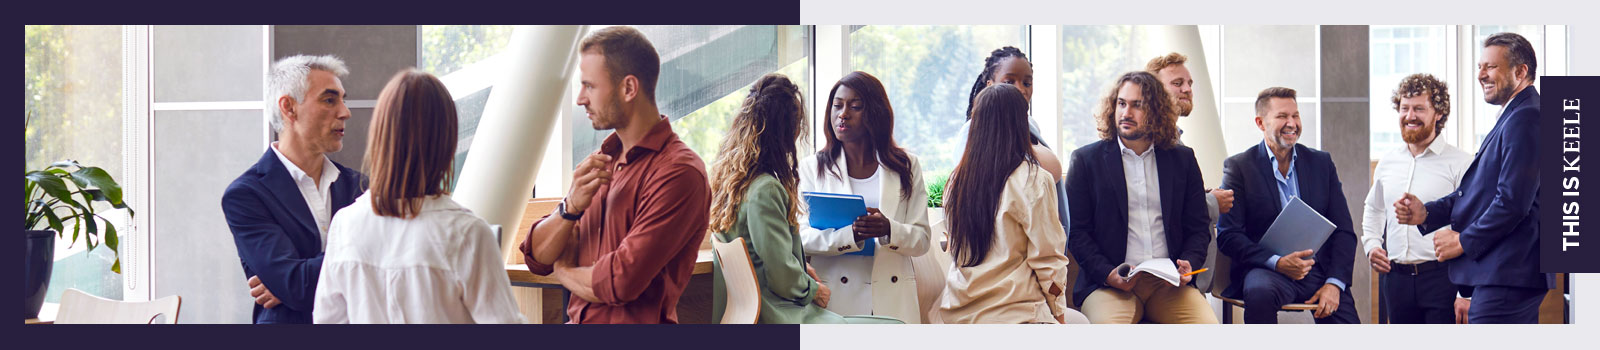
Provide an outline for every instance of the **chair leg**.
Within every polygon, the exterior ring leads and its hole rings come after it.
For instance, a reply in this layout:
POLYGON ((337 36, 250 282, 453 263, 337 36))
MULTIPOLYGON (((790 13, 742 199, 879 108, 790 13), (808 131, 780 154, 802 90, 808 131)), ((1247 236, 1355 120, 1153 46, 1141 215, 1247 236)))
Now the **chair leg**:
POLYGON ((1225 301, 1222 304, 1222 312, 1223 310, 1222 323, 1225 324, 1234 324, 1232 311, 1233 305, 1225 301))

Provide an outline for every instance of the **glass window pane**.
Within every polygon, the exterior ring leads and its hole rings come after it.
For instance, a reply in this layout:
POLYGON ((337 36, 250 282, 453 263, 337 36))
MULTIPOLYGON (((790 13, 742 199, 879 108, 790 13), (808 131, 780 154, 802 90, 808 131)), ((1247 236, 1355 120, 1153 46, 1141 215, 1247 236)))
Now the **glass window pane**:
POLYGON ((420 40, 419 51, 419 69, 441 76, 457 71, 465 66, 497 54, 508 46, 513 26, 503 25, 422 25, 417 28, 420 40))
POLYGON ((1249 26, 1235 25, 1223 27, 1223 60, 1224 98, 1247 98, 1252 101, 1260 91, 1268 87, 1279 86, 1295 89, 1300 97, 1317 97, 1316 77, 1320 72, 1317 66, 1316 27, 1307 25, 1279 26, 1249 26))
MULTIPOLYGON (((418 69, 437 75, 445 83, 456 103, 458 116, 458 144, 453 166, 453 172, 459 173, 465 161, 492 87, 493 72, 500 71, 503 61, 491 59, 505 50, 509 45, 513 27, 508 25, 422 25, 417 28, 420 43, 418 47, 418 69)), ((459 180, 458 175, 451 180, 459 180)))
MULTIPOLYGON (((864 71, 877 77, 885 86, 895 114, 895 138, 898 144, 919 158, 926 178, 933 178, 951 172, 959 160, 964 146, 948 141, 954 138, 965 121, 965 114, 971 89, 991 51, 1006 46, 1015 46, 1030 54, 1026 26, 865 26, 855 29, 850 35, 851 70, 864 71)), ((831 87, 834 82, 819 82, 824 88, 831 87)))
MULTIPOLYGON (((101 167, 119 181, 124 179, 122 144, 122 26, 25 26, 25 163, 28 170, 39 170, 56 161, 71 159, 85 165, 101 167)), ((56 255, 46 302, 55 303, 66 288, 76 288, 97 296, 118 300, 122 299, 122 275, 110 272, 115 253, 101 246, 89 253, 81 239, 71 242, 72 232, 66 232, 63 239, 56 241, 56 255)), ((125 238, 128 227, 125 211, 112 209, 107 205, 96 203, 96 211, 121 230, 125 238)), ((125 188, 133 184, 121 183, 125 188)), ((71 223, 64 230, 71 231, 71 223)))

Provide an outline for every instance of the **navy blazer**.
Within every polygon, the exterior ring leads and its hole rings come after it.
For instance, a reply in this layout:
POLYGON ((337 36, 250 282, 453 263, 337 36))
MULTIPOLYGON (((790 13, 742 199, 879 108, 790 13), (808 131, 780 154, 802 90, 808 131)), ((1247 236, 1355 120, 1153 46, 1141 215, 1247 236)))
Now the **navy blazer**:
POLYGON ((1479 286, 1490 285, 1533 288, 1555 288, 1554 275, 1539 273, 1538 196, 1540 185, 1535 143, 1540 115, 1540 98, 1534 87, 1529 86, 1509 101, 1504 112, 1484 140, 1457 190, 1446 196, 1426 204, 1428 216, 1419 228, 1426 233, 1447 225, 1460 232, 1460 243, 1464 252, 1460 257, 1447 261, 1450 280, 1459 286, 1479 286))
MULTIPOLYGON (((1274 255, 1257 244, 1283 209, 1271 159, 1267 155, 1268 149, 1263 142, 1229 158, 1224 162, 1224 176, 1221 188, 1235 190, 1235 200, 1232 209, 1218 217, 1218 251, 1232 259, 1231 284, 1223 293, 1226 298, 1241 298, 1245 275, 1252 268, 1277 269, 1266 262, 1274 255)), ((1357 237, 1352 228, 1352 220, 1336 169, 1328 153, 1297 144, 1295 150, 1297 157, 1294 161, 1300 199, 1337 226, 1319 250, 1315 249, 1312 257, 1315 261, 1312 272, 1326 278, 1335 278, 1345 285, 1346 290, 1355 286, 1352 276, 1357 237)))
MULTIPOLYGON (((255 304, 252 317, 254 323, 312 323, 313 302, 323 256, 322 237, 311 212, 289 172, 272 149, 268 149, 257 163, 233 181, 226 190, 221 202, 224 215, 232 233, 246 278, 257 276, 283 305, 268 309, 255 304)), ((340 173, 329 189, 332 213, 352 203, 365 189, 364 178, 356 171, 335 163, 340 173)))
MULTIPOLYGON (((1116 140, 1101 140, 1074 151, 1067 174, 1067 199, 1070 211, 1069 248, 1081 268, 1072 293, 1077 306, 1095 290, 1105 286, 1106 276, 1126 259, 1129 218, 1128 193, 1121 155, 1121 147, 1116 140)), ((1187 260, 1196 270, 1204 264, 1211 239, 1202 175, 1192 149, 1181 144, 1169 149, 1155 149, 1163 229, 1169 258, 1187 260)))

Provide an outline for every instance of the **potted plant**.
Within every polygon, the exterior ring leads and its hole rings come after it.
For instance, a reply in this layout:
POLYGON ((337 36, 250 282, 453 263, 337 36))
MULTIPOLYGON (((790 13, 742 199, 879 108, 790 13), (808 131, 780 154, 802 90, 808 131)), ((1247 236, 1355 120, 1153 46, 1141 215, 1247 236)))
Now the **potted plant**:
POLYGON ((948 182, 948 175, 942 175, 935 178, 928 185, 928 208, 929 221, 935 242, 940 242, 939 248, 943 251, 947 233, 945 218, 945 212, 943 206, 944 200, 945 188, 948 182))
MULTIPOLYGON (((134 212, 122 201, 122 189, 106 171, 98 167, 84 166, 72 160, 53 163, 45 169, 25 172, 26 217, 25 226, 25 311, 27 318, 36 318, 45 297, 53 265, 55 239, 66 237, 66 225, 70 224, 72 232, 70 244, 75 244, 81 236, 90 251, 103 244, 116 253, 118 242, 116 226, 95 210, 94 202, 105 202, 115 209, 127 209, 131 218, 134 212)), ((120 274, 120 254, 117 254, 110 271, 120 274)))

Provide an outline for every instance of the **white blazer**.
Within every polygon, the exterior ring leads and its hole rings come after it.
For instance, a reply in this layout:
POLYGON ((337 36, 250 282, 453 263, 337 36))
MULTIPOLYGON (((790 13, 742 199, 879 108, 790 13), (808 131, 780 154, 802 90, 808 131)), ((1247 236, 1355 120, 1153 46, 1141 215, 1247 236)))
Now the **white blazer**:
MULTIPOLYGON (((922 323, 912 258, 927 253, 930 242, 930 230, 926 208, 927 194, 917 158, 911 155, 910 160, 912 190, 909 197, 901 197, 901 175, 880 165, 881 189, 881 211, 890 222, 890 234, 885 238, 856 242, 851 227, 821 230, 807 226, 809 209, 803 199, 799 204, 800 233, 804 249, 822 282, 831 289, 831 296, 828 309, 843 315, 863 315, 868 314, 893 317, 908 323, 922 323), (870 257, 840 254, 862 250, 861 244, 877 244, 874 256, 870 257)), ((798 164, 799 190, 835 193, 852 193, 843 154, 833 164, 838 176, 828 172, 818 175, 817 155, 812 154, 798 164)))

